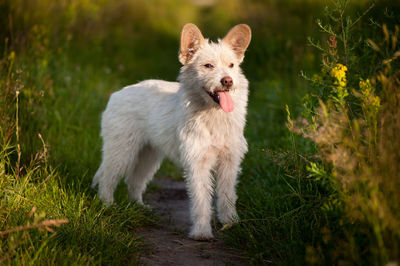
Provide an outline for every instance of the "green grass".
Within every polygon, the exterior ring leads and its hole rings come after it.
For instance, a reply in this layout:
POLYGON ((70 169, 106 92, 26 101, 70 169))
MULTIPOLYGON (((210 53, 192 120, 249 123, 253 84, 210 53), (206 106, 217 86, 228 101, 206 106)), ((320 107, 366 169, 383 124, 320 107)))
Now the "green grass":
MULTIPOLYGON (((74 184, 63 185, 61 181, 62 176, 55 171, 47 168, 44 163, 35 165, 16 180, 15 173, 7 173, 12 167, 11 162, 2 157, 0 164, 0 173, 2 178, 0 183, 1 193, 0 205, 1 213, 0 223, 3 230, 11 229, 20 226, 24 227, 50 219, 65 219, 69 221, 56 229, 57 233, 41 232, 35 229, 27 229, 2 236, 0 240, 2 254, 1 259, 16 265, 33 264, 45 265, 49 264, 83 265, 87 263, 128 264, 136 261, 138 257, 144 249, 143 242, 132 232, 138 227, 154 223, 153 214, 136 205, 132 205, 121 201, 119 207, 115 206, 106 209, 92 192, 80 191, 74 184), (38 208, 32 215, 28 215, 34 207, 38 208)), ((3 146, 2 148, 11 151, 11 147, 3 146)))
MULTIPOLYGON (((2 142, 1 170, 0 227, 2 231, 20 226, 24 226, 47 219, 68 219, 68 223, 62 225, 56 229, 57 233, 43 232, 33 229, 6 235, 0 238, 1 259, 12 264, 38 264, 42 265, 55 264, 75 265, 90 264, 136 264, 139 256, 145 250, 143 241, 133 232, 139 228, 154 224, 155 214, 134 204, 128 203, 126 195, 117 197, 118 205, 106 209, 90 187, 92 177, 100 161, 101 140, 99 136, 99 125, 101 113, 105 107, 109 94, 126 84, 116 71, 107 69, 109 63, 74 60, 77 51, 65 45, 62 54, 47 47, 44 53, 31 58, 30 51, 18 53, 13 66, 14 75, 9 76, 14 86, 10 88, 12 94, 14 89, 25 85, 18 97, 19 121, 19 142, 11 135, 11 141, 21 146, 22 160, 20 177, 16 178, 17 147, 2 142), (27 217, 33 206, 37 206, 36 217, 27 217), (45 141, 45 147, 38 136, 39 132, 45 141)), ((8 99, 10 115, 14 118, 17 105, 16 98, 12 95, 8 99)), ((82 57, 101 58, 101 51, 95 49, 94 51, 85 51, 82 57)), ((4 80, 3 86, 12 83, 4 80)), ((15 129, 15 124, 10 126, 15 129)))
MULTIPOLYGON (((335 245, 346 238, 344 226, 356 234, 360 233, 355 226, 344 223, 339 209, 327 210, 323 207, 334 192, 329 183, 311 178, 307 169, 310 161, 319 162, 315 157, 317 150, 312 142, 291 133, 286 127, 287 117, 285 106, 289 106, 293 119, 301 113, 301 99, 310 89, 307 82, 300 76, 300 69, 310 73, 319 71, 320 54, 307 45, 306 36, 312 36, 324 43, 327 37, 319 32, 313 21, 321 15, 323 5, 318 1, 285 1, 285 5, 278 5, 273 1, 220 1, 213 7, 195 7, 181 0, 170 4, 155 0, 152 6, 146 1, 121 1, 119 5, 111 1, 77 1, 76 6, 17 0, 0 3, 0 46, 1 50, 0 71, 0 232, 24 225, 24 230, 0 236, 0 261, 14 265, 37 264, 41 265, 56 264, 136 264, 145 247, 143 241, 134 233, 137 228, 154 224, 154 214, 128 202, 124 185, 119 185, 116 195, 118 205, 107 208, 102 206, 90 184, 101 158, 100 118, 110 94, 124 86, 148 78, 175 80, 180 66, 177 57, 180 27, 187 21, 198 23, 205 36, 220 37, 235 23, 246 22, 253 28, 253 38, 242 67, 250 82, 249 108, 245 134, 249 144, 249 151, 244 160, 238 190, 238 210, 242 221, 224 233, 226 243, 248 258, 250 264, 280 264, 331 263, 338 262, 331 258, 335 245), (27 229, 28 225, 37 225, 49 219, 68 219, 68 223, 53 228, 55 232, 27 229), (35 205, 38 209, 29 217, 30 212, 35 205), (16 91, 20 92, 17 105, 16 91), (18 123, 15 117, 18 105, 18 123), (53 12, 59 8, 66 12, 53 12)), ((182 171, 166 161, 157 175, 168 175, 179 180, 182 171)), ((382 0, 371 16, 379 22, 386 3, 382 0)), ((355 12, 365 5, 360 0, 349 7, 355 12)), ((365 244, 361 234, 352 245, 359 247, 365 244)), ((358 263, 363 259, 354 257, 350 261, 358 263)))

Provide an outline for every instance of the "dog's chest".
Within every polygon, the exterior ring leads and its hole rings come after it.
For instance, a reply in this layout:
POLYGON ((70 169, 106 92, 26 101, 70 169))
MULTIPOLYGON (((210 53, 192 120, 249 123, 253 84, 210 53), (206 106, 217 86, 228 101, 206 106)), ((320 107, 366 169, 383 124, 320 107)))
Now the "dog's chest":
POLYGON ((229 139, 225 131, 223 130, 218 130, 218 128, 210 128, 209 131, 210 146, 218 150, 220 150, 225 149, 228 144, 229 140, 229 139))
POLYGON ((224 150, 229 148, 230 144, 235 141, 238 137, 242 133, 238 127, 229 117, 219 116, 209 116, 203 119, 203 123, 204 129, 207 133, 209 140, 209 145, 218 150, 224 150))

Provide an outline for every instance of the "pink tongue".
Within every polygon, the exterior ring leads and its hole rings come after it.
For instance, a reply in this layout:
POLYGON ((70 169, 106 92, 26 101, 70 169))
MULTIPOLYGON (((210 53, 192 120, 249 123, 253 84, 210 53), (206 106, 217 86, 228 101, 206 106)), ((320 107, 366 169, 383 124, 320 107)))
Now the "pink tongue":
POLYGON ((220 105, 222 109, 226 112, 232 112, 234 109, 234 104, 231 97, 230 93, 226 91, 220 91, 218 92, 220 105))

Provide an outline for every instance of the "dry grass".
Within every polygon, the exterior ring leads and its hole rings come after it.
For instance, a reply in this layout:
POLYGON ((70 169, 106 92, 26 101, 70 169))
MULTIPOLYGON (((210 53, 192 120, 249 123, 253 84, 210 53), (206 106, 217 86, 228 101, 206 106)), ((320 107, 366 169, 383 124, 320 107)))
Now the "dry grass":
MULTIPOLYGON (((2 231, 0 231, 0 237, 11 233, 18 232, 26 230, 34 229, 38 229, 41 231, 47 231, 52 233, 56 232, 50 227, 60 227, 60 226, 65 223, 69 223, 67 219, 48 219, 38 222, 36 222, 22 226, 20 226, 6 230, 2 231)), ((38 207, 34 206, 28 215, 28 218, 32 217, 35 213, 38 207)))

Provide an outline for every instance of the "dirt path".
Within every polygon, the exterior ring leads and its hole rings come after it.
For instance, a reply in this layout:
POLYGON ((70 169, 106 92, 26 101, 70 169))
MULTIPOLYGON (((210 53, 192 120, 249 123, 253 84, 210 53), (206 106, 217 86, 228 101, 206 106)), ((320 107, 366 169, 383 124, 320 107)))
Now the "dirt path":
POLYGON ((189 201, 184 182, 174 181, 167 178, 159 178, 155 180, 155 184, 160 188, 157 192, 149 193, 145 196, 145 201, 155 208, 157 213, 161 215, 161 221, 159 226, 141 230, 137 233, 144 238, 146 242, 152 246, 151 254, 146 254, 141 257, 142 262, 147 265, 189 265, 193 266, 198 265, 244 265, 245 261, 233 253, 227 250, 222 241, 218 239, 218 232, 215 232, 216 240, 208 242, 202 242, 191 240, 187 236, 190 227, 189 208, 189 201))

